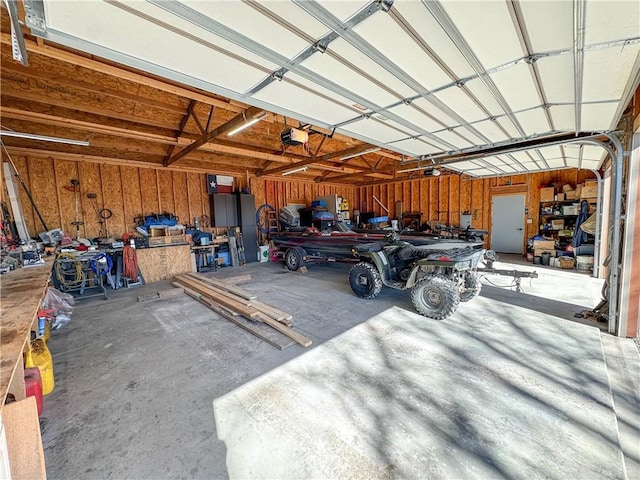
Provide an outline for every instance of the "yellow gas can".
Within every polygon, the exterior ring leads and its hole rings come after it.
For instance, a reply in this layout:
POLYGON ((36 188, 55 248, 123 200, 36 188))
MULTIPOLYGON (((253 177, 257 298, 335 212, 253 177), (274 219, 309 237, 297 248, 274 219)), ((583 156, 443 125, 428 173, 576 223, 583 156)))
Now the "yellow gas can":
POLYGON ((42 382, 42 392, 44 396, 52 392, 54 388, 54 374, 52 358, 51 354, 43 338, 39 338, 31 342, 30 347, 24 354, 25 368, 39 368, 42 382))

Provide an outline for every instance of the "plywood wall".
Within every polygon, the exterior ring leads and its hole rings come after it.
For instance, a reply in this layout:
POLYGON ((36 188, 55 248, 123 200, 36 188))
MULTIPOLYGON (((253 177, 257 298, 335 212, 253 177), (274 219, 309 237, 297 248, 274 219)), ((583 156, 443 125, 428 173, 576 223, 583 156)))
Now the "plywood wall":
POLYGON ((283 180, 257 177, 259 178, 250 178, 250 187, 252 192, 256 197, 256 207, 266 203, 277 209, 290 203, 304 203, 309 206, 313 200, 320 196, 335 194, 347 199, 352 210, 356 196, 356 188, 351 186, 343 185, 334 185, 320 184, 312 182, 303 182, 292 180, 283 180))
MULTIPOLYGON (((143 215, 166 212, 177 215, 182 223, 191 224, 194 217, 211 216, 209 197, 206 186, 206 174, 149 168, 35 157, 13 156, 13 160, 49 229, 60 228, 68 235, 76 237, 75 227, 71 225, 75 218, 75 199, 71 184, 72 178, 80 181, 80 192, 78 200, 79 219, 85 223, 80 230, 81 237, 92 238, 99 236, 100 227, 93 201, 87 197, 88 193, 96 193, 98 207, 111 210, 113 215, 106 223, 110 235, 119 238, 123 233, 134 229, 134 218, 143 215)), ((317 184, 313 182, 303 182, 264 178, 251 178, 248 185, 246 177, 235 177, 235 188, 245 188, 247 184, 256 197, 256 207, 268 203, 278 209, 292 201, 309 204, 319 196, 333 194, 345 197, 352 206, 355 199, 355 187, 317 184)), ((33 236, 45 230, 30 203, 24 189, 18 187, 22 207, 29 233, 33 236)))
MULTIPOLYGON (((97 195, 96 203, 99 209, 105 208, 111 210, 113 215, 106 223, 110 236, 118 237, 134 228, 134 217, 154 213, 168 212, 178 216, 181 222, 190 223, 195 216, 210 215, 205 173, 187 173, 158 169, 121 166, 45 158, 14 156, 13 160, 17 169, 30 192, 38 209, 49 229, 60 228, 70 236, 75 237, 75 227, 71 225, 75 218, 75 198, 71 183, 72 178, 80 181, 78 200, 78 218, 85 223, 80 230, 80 235, 87 238, 98 237, 100 228, 94 202, 86 195, 91 192, 97 195)), ((18 186, 22 208, 29 232, 32 236, 44 230, 23 188, 18 186)))
MULTIPOLYGON (((463 179, 457 175, 443 175, 439 177, 425 177, 399 182, 357 187, 355 194, 356 200, 351 204, 362 212, 374 212, 376 216, 387 215, 383 208, 374 200, 374 196, 388 209, 390 218, 395 218, 399 214, 395 210, 396 202, 402 202, 404 213, 422 213, 422 222, 437 223, 455 226, 459 225, 461 212, 472 214, 472 227, 491 231, 491 196, 518 193, 526 194, 527 213, 525 218, 530 218, 531 222, 527 224, 527 237, 537 234, 539 222, 539 189, 545 186, 583 183, 585 179, 592 179, 596 177, 591 171, 572 169, 550 172, 483 179, 463 179)), ((489 235, 486 242, 489 247, 491 239, 489 235)))

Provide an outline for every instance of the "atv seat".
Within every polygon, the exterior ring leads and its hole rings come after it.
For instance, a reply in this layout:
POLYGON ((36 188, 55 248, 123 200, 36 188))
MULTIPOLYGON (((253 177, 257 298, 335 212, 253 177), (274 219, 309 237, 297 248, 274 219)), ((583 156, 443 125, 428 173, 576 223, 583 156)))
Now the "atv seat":
POLYGON ((378 242, 375 242, 371 243, 359 244, 355 246, 355 251, 358 252, 378 252, 382 250, 382 245, 378 242))

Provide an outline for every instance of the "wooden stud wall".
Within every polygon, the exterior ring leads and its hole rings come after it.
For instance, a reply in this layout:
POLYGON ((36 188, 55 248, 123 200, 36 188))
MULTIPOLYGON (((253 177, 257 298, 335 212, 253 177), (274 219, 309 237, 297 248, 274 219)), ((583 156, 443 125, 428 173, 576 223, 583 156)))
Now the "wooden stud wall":
MULTIPOLYGON (((527 196, 528 217, 533 223, 527 223, 527 238, 537 234, 539 221, 539 189, 550 184, 564 185, 568 183, 573 186, 586 180, 595 178, 594 174, 587 170, 568 169, 565 170, 482 179, 464 179, 456 175, 443 175, 439 177, 419 178, 397 182, 358 187, 355 193, 356 201, 350 204, 352 209, 356 208, 363 212, 374 212, 376 216, 382 216, 387 214, 373 199, 374 195, 387 207, 391 218, 396 217, 395 202, 402 201, 404 213, 421 212, 423 221, 434 224, 459 225, 461 212, 470 212, 472 216, 472 224, 474 228, 491 231, 491 199, 493 195, 502 195, 525 192, 527 196)), ((485 243, 490 246, 490 235, 485 243)))
MULTIPOLYGON (((87 197, 87 193, 96 193, 98 208, 107 208, 114 214, 107 222, 108 233, 119 239, 123 233, 134 229, 134 217, 144 214, 168 212, 177 215, 182 223, 192 223, 193 217, 210 216, 210 209, 204 174, 83 162, 45 158, 12 156, 16 167, 30 191, 38 209, 50 229, 60 228, 67 234, 75 238, 75 227, 70 224, 75 218, 75 199, 73 191, 64 187, 71 187, 71 179, 78 179, 80 183, 80 193, 78 197, 79 219, 85 223, 80 232, 82 237, 93 238, 98 237, 100 228, 93 201, 87 197)), ((44 230, 22 187, 18 186, 22 208, 29 233, 33 236, 44 230)))
POLYGON ((312 182, 303 182, 291 180, 283 180, 258 177, 250 178, 250 187, 252 192, 256 198, 256 208, 265 203, 271 205, 277 210, 289 203, 304 203, 310 206, 311 202, 320 196, 334 194, 346 198, 351 209, 356 208, 354 205, 356 188, 352 186, 320 184, 312 182))

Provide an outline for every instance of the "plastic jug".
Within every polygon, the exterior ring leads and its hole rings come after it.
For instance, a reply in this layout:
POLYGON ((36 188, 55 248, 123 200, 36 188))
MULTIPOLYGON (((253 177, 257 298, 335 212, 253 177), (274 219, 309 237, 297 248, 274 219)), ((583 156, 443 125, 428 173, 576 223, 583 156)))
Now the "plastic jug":
POLYGON ((52 392, 55 384, 54 379, 54 374, 52 358, 51 354, 44 340, 42 339, 37 339, 31 342, 31 348, 24 353, 25 368, 33 368, 35 367, 39 369, 42 382, 42 394, 46 395, 52 392))
POLYGON ((38 415, 39 417, 42 413, 43 407, 43 400, 42 385, 40 371, 38 368, 28 368, 24 370, 24 374, 25 388, 26 396, 34 396, 36 399, 38 415))

